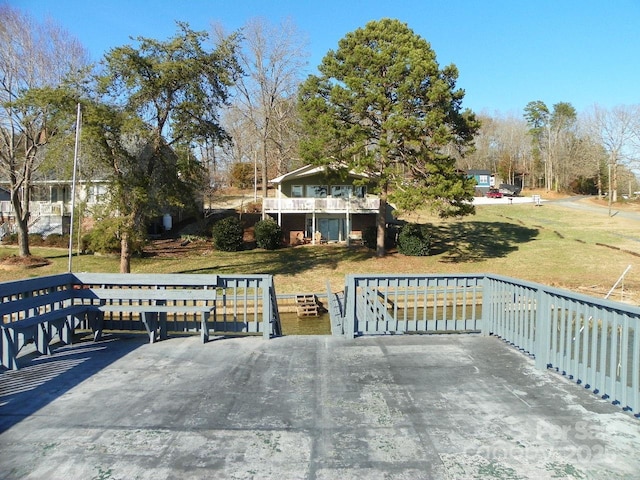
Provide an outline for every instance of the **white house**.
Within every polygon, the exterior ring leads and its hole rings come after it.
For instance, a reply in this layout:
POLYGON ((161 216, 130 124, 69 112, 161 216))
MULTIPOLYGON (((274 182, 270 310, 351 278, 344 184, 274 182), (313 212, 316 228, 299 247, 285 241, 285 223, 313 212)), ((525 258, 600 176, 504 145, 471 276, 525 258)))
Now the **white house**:
POLYGON ((334 242, 348 243, 353 240, 361 240, 363 231, 368 227, 374 225, 380 202, 378 197, 369 193, 368 187, 373 183, 367 175, 349 172, 346 179, 342 179, 327 167, 308 165, 280 176, 270 181, 276 188, 275 197, 264 198, 262 205, 263 213, 272 216, 282 228, 285 242, 292 245, 303 243, 334 242))
MULTIPOLYGON (((31 187, 29 233, 41 234, 45 236, 51 234, 68 234, 70 229, 71 209, 71 181, 48 180, 33 182, 31 187)), ((88 184, 82 183, 77 186, 76 207, 79 201, 85 201, 88 207, 100 204, 108 189, 105 182, 94 182, 88 184)), ((7 233, 14 231, 15 219, 15 213, 6 189, 2 189, 7 195, 0 195, 0 237, 7 233)))

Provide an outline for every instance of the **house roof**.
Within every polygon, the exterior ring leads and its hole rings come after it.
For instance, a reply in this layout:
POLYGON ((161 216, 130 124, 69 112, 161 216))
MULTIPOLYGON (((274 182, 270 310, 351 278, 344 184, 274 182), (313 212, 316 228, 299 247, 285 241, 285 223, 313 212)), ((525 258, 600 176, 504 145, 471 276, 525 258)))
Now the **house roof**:
MULTIPOLYGON (((281 184, 283 181, 306 177, 325 172, 330 167, 326 166, 307 165, 270 180, 270 183, 275 184, 281 184)), ((362 173, 358 173, 352 170, 347 173, 352 177, 363 178, 369 178, 369 175, 362 173)))

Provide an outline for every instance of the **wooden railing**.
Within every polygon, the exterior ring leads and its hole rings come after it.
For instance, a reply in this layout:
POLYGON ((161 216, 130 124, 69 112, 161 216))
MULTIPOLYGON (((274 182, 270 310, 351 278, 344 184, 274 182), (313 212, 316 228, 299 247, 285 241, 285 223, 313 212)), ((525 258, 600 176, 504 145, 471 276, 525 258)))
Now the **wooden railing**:
POLYGON ((263 198, 263 211, 271 213, 313 212, 330 213, 366 213, 377 212, 379 208, 379 198, 375 197, 367 197, 363 198, 263 198))

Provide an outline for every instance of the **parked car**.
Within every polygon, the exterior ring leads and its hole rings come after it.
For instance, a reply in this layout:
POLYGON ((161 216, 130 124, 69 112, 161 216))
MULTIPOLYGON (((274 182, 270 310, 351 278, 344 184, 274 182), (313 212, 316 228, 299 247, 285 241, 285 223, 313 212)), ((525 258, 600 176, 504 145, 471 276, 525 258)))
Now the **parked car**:
POLYGON ((520 187, 516 185, 504 184, 500 184, 498 190, 505 196, 511 197, 519 195, 521 191, 521 187, 520 187))
POLYGON ((504 196, 503 195, 499 190, 495 189, 491 189, 487 192, 486 197, 489 198, 501 198, 504 196))

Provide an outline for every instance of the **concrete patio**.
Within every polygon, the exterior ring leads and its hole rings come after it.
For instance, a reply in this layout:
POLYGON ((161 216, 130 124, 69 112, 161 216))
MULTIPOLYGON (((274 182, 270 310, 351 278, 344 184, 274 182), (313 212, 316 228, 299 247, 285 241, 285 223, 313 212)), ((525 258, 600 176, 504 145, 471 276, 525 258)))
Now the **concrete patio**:
POLYGON ((0 479, 279 479, 457 479, 638 478, 640 472, 640 420, 554 372, 535 370, 533 361, 497 338, 472 335, 411 336, 407 335, 345 339, 326 336, 287 336, 267 341, 256 337, 221 339, 203 345, 197 336, 174 337, 151 346, 141 334, 109 335, 96 344, 85 339, 70 347, 59 347, 51 357, 36 356, 24 358, 22 370, 0 372, 0 479))

